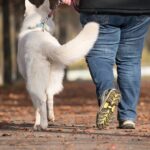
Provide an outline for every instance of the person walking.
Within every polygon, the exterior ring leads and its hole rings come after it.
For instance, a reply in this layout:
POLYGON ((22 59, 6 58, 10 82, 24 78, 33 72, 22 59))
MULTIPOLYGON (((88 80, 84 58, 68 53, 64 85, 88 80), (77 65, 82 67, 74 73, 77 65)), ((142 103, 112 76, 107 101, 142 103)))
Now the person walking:
MULTIPOLYGON (((80 0, 79 5, 80 16, 81 22, 83 26, 90 21, 94 21, 100 24, 100 29, 99 36, 93 48, 89 53, 86 58, 87 63, 93 80, 96 86, 96 90, 98 102, 100 108, 97 114, 96 120, 97 128, 102 129, 109 125, 113 114, 118 105, 118 116, 119 128, 126 129, 135 129, 135 123, 137 115, 136 109, 138 102, 140 93, 141 71, 141 63, 142 51, 144 44, 144 40, 149 27, 150 21, 150 17, 148 16, 150 13, 150 1, 148 0, 138 1, 140 0, 132 0, 132 4, 130 0, 87 0, 80 0), (117 72, 117 87, 114 82, 113 68, 116 64, 117 72)), ((61 0, 66 4, 71 5, 72 0, 61 0)))

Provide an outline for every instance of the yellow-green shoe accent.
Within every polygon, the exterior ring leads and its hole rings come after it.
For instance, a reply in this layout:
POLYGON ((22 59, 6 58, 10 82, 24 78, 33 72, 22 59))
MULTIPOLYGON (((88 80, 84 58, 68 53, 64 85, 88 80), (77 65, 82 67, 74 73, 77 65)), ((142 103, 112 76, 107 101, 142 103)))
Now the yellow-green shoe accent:
POLYGON ((106 92, 105 93, 102 98, 102 104, 98 113, 97 114, 96 120, 96 124, 99 129, 102 129, 109 125, 109 124, 114 112, 115 112, 116 107, 117 108, 119 101, 120 103, 121 96, 120 92, 118 90, 114 89, 111 89, 106 92))

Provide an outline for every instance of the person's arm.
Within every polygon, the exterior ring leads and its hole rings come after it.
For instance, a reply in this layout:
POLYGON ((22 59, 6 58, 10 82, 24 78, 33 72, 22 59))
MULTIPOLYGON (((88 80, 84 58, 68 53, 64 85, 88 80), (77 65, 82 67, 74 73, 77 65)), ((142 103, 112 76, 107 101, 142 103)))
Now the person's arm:
POLYGON ((72 3, 72 0, 62 0, 63 3, 69 5, 73 4, 72 3))

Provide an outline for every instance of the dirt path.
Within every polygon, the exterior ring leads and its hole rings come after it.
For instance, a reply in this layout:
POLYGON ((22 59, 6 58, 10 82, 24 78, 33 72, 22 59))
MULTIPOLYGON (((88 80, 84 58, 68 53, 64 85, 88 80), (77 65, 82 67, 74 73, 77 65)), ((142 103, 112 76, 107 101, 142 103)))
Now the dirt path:
POLYGON ((10 87, 0 88, 0 150, 27 150, 25 149, 32 150, 150 150, 150 81, 144 81, 142 84, 142 92, 138 109, 138 114, 137 125, 136 130, 123 130, 117 129, 118 123, 115 116, 113 122, 106 130, 97 130, 95 126, 95 116, 98 108, 93 84, 91 82, 69 83, 65 83, 65 87, 63 92, 55 98, 55 111, 56 123, 50 123, 47 131, 41 132, 33 132, 32 128, 34 120, 34 111, 29 97, 25 90, 24 85, 20 84, 10 87))

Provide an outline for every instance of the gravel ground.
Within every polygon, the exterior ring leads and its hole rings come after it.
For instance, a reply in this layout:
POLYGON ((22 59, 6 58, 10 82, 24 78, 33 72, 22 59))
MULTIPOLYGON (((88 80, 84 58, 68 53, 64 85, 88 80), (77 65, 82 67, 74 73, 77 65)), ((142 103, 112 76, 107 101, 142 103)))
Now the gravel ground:
POLYGON ((150 108, 150 81, 142 81, 142 88, 140 100, 138 107, 138 114, 136 126, 136 130, 122 130, 117 128, 118 125, 115 113, 113 121, 107 129, 102 130, 98 130, 95 126, 95 118, 98 108, 95 93, 95 89, 94 85, 90 82, 73 82, 64 84, 64 90, 62 93, 55 97, 55 116, 56 120, 55 123, 50 123, 47 131, 38 132, 34 132, 32 128, 34 121, 34 110, 31 103, 30 99, 25 89, 24 83, 18 83, 10 87, 6 87, 0 88, 0 150, 42 150, 40 149, 49 150, 150 150, 150 108))

